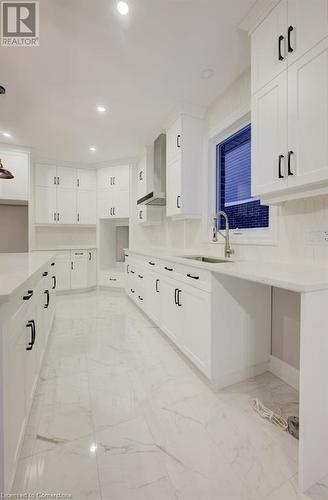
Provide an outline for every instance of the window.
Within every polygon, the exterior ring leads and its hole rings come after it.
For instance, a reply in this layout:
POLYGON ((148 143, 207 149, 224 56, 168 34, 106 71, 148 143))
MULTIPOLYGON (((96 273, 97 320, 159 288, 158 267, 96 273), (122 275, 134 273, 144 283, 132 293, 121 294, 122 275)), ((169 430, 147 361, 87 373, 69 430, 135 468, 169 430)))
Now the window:
MULTIPOLYGON (((251 196, 251 125, 248 125, 223 141, 216 148, 217 175, 216 198, 216 202, 217 210, 223 210, 228 214, 230 229, 269 228, 269 207, 261 204, 259 198, 251 196)), ((225 229, 225 222, 222 216, 219 224, 220 229, 225 229)))

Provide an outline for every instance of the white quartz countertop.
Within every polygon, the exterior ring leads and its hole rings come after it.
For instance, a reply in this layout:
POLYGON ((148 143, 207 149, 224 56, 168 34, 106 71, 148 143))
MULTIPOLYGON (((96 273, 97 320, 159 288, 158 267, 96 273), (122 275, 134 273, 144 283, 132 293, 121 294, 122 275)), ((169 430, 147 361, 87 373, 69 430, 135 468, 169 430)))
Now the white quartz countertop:
POLYGON ((35 275, 39 270, 42 267, 55 257, 54 252, 31 252, 27 253, 0 253, 0 304, 8 301, 13 293, 23 285, 27 280, 35 275))
POLYGON ((58 246, 53 246, 41 248, 34 249, 31 251, 35 252, 42 251, 42 252, 47 251, 55 251, 76 250, 90 250, 97 249, 96 245, 70 245, 60 246, 56 245, 58 246))
POLYGON ((187 256, 200 255, 219 258, 218 256, 210 255, 203 252, 178 252, 174 255, 163 251, 152 251, 125 249, 126 253, 157 257, 165 260, 182 264, 201 269, 205 269, 220 274, 250 281, 264 284, 292 291, 302 293, 328 289, 328 267, 321 267, 307 264, 295 263, 264 262, 233 260, 215 264, 201 262, 180 257, 183 255, 187 256))

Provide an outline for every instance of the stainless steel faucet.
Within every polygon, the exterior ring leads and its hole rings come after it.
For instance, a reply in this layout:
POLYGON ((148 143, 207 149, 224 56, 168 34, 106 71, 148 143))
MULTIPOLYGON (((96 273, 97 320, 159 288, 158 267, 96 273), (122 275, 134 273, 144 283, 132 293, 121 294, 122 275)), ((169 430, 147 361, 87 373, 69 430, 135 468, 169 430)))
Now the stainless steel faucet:
POLYGON ((229 258, 234 254, 234 250, 231 248, 230 243, 229 222, 226 212, 222 211, 218 211, 215 215, 213 219, 214 223, 213 228, 213 234, 212 241, 214 242, 218 241, 217 235, 219 234, 224 238, 225 242, 225 246, 224 250, 225 258, 229 258), (226 225, 225 234, 224 234, 217 228, 218 226, 218 218, 219 216, 223 216, 225 220, 226 225))

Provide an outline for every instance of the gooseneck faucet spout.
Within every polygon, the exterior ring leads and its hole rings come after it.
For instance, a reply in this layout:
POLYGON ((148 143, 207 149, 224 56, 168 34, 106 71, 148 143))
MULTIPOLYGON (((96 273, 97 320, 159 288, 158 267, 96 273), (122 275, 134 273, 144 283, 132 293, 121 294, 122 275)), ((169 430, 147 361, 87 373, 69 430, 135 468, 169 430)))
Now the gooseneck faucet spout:
POLYGON ((229 258, 234 254, 234 250, 231 248, 230 243, 230 233, 228 216, 227 216, 226 212, 222 211, 217 211, 213 219, 214 223, 213 228, 213 234, 212 241, 214 242, 218 241, 217 235, 219 234, 223 237, 225 241, 225 245, 224 250, 225 258, 229 258), (226 226, 225 230, 225 234, 221 232, 218 228, 218 219, 220 216, 224 216, 226 226))

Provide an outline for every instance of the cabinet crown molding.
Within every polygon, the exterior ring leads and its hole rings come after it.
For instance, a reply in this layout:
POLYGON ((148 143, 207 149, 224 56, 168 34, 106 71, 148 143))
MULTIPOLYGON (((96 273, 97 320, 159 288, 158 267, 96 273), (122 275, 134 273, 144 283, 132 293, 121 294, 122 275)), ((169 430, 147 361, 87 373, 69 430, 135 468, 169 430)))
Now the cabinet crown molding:
POLYGON ((253 5, 246 15, 242 20, 239 25, 239 29, 250 33, 258 26, 274 7, 278 4, 280 0, 257 0, 253 5))

